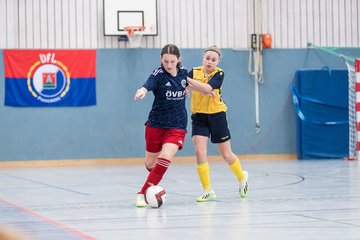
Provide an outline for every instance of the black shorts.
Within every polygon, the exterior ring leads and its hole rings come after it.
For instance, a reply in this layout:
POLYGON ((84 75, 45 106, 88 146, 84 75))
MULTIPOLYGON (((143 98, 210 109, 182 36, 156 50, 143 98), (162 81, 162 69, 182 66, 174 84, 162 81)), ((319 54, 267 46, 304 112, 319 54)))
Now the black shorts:
POLYGON ((197 135, 211 137, 211 143, 220 143, 225 142, 231 139, 230 133, 227 121, 226 112, 220 112, 213 114, 206 114, 200 113, 192 114, 191 118, 192 120, 192 136, 197 135))

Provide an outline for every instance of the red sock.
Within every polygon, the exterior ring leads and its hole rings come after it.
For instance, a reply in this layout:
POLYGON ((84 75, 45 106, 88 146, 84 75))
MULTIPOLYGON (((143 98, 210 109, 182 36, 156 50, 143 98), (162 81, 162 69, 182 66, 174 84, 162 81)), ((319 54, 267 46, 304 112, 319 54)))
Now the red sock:
POLYGON ((146 190, 149 186, 156 185, 159 183, 167 170, 169 166, 170 162, 170 161, 164 158, 158 158, 156 162, 156 164, 149 174, 147 179, 140 192, 138 193, 144 194, 146 190))

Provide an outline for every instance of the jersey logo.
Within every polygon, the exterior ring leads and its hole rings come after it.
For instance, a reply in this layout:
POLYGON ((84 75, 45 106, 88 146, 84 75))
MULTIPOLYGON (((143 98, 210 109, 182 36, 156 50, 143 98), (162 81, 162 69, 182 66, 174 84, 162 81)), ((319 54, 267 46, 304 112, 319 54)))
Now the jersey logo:
POLYGON ((170 87, 172 86, 170 82, 167 82, 165 85, 165 86, 170 87))
POLYGON ((155 70, 153 70, 155 71, 151 74, 155 76, 160 73, 163 73, 163 70, 160 68, 159 68, 155 70))
POLYGON ((182 87, 185 88, 186 88, 187 80, 183 79, 182 78, 181 83, 182 87))
POLYGON ((175 91, 167 90, 165 94, 166 95, 166 99, 169 100, 180 100, 184 99, 185 93, 185 91, 175 91))
POLYGON ((229 138, 229 136, 224 136, 226 137, 222 137, 221 140, 225 140, 229 138))

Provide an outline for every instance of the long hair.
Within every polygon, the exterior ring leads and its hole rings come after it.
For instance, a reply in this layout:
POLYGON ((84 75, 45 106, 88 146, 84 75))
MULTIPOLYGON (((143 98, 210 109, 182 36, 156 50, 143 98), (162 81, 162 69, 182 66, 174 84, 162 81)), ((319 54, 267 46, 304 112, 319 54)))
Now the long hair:
MULTIPOLYGON (((161 51, 161 58, 164 54, 168 54, 175 55, 179 60, 180 56, 180 52, 179 49, 176 45, 172 44, 168 44, 164 46, 161 51)), ((178 62, 177 67, 178 68, 180 69, 181 67, 181 62, 178 62)))

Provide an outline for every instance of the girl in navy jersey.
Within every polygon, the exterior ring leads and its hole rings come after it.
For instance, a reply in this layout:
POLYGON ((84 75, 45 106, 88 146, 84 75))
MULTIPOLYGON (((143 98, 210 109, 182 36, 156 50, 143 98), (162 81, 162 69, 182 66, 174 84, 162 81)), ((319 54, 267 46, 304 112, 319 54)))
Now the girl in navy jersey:
POLYGON ((187 113, 185 105, 185 91, 187 83, 187 70, 181 67, 179 50, 176 45, 168 44, 162 48, 161 55, 161 67, 155 69, 145 82, 142 87, 137 90, 134 99, 136 100, 143 99, 149 91, 153 92, 155 98, 150 112, 146 124, 145 132, 146 148, 145 165, 149 172, 146 181, 138 193, 136 199, 136 207, 145 207, 146 203, 144 199, 144 194, 147 188, 152 185, 158 185, 167 170, 170 163, 178 152, 183 146, 186 133, 187 121, 187 113))

